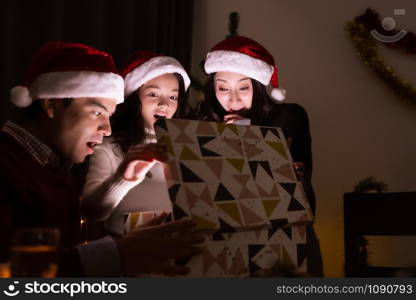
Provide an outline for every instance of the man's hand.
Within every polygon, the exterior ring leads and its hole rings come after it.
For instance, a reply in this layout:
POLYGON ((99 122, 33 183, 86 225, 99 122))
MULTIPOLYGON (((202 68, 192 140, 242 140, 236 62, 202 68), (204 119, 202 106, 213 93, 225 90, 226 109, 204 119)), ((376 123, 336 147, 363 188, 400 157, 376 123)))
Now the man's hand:
POLYGON ((134 276, 158 273, 166 275, 183 275, 189 273, 189 269, 182 266, 175 266, 173 259, 186 258, 197 255, 202 253, 202 247, 196 246, 204 241, 203 235, 191 232, 196 225, 190 218, 163 224, 153 225, 161 222, 166 218, 166 214, 162 214, 116 241, 119 251, 122 265, 124 270, 124 274, 128 276, 134 276))
POLYGON ((146 174, 153 166, 157 162, 165 162, 167 159, 167 151, 166 147, 160 144, 151 143, 149 144, 142 144, 131 147, 126 154, 124 160, 120 165, 118 169, 119 174, 126 180, 131 181, 143 180, 146 174))

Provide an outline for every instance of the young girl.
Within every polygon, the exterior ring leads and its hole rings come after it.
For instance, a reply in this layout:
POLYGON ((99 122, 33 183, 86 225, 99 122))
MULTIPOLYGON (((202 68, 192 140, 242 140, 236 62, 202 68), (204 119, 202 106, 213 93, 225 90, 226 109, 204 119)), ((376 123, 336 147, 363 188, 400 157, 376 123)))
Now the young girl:
POLYGON ((83 210, 87 218, 98 221, 105 220, 105 229, 116 235, 122 235, 124 230, 124 213, 143 211, 170 211, 171 207, 164 180, 163 167, 158 163, 166 160, 166 149, 157 143, 153 126, 159 118, 166 118, 179 117, 185 114, 185 93, 190 84, 190 80, 186 72, 177 60, 173 58, 146 51, 140 51, 135 53, 130 61, 120 74, 124 77, 126 101, 118 107, 112 119, 112 136, 104 141, 102 145, 97 146, 91 159, 81 202, 83 210))
MULTIPOLYGON (((303 183, 312 210, 315 214, 315 198, 311 183, 312 164, 311 141, 307 112, 298 104, 278 103, 274 100, 283 100, 286 92, 278 87, 277 69, 272 55, 261 45, 255 41, 245 37, 235 36, 226 39, 215 45, 207 55, 205 63, 205 70, 210 76, 206 86, 205 97, 201 110, 206 120, 213 121, 246 125, 250 124, 277 127, 281 128, 288 142, 298 175, 303 183), (267 87, 270 82, 273 88, 271 92, 272 98, 267 94, 267 87)), ((313 275, 322 276, 322 260, 318 242, 312 228, 308 226, 308 246, 309 250, 308 271, 313 275)))

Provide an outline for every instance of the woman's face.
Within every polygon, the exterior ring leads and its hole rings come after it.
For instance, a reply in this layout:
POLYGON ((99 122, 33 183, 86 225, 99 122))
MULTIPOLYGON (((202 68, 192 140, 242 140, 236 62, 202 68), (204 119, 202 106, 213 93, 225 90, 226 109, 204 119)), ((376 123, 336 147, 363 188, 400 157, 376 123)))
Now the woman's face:
POLYGON ((252 105, 253 95, 253 87, 252 82, 250 78, 244 75, 236 73, 230 72, 217 72, 214 77, 214 84, 216 97, 222 106, 228 113, 233 114, 242 114, 246 111, 250 109, 252 105))
POLYGON ((178 106, 179 84, 177 79, 173 73, 165 73, 147 82, 139 88, 139 98, 141 102, 141 113, 146 127, 153 128, 154 123, 160 118, 172 118, 176 111, 178 106))

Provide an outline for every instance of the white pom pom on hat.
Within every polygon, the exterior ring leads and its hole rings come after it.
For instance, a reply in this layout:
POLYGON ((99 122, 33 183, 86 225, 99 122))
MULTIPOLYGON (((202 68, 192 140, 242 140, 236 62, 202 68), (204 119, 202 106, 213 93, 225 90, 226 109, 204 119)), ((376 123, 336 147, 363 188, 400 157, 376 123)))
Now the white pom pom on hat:
POLYGON ((13 88, 12 88, 10 92, 10 99, 12 103, 19 107, 25 107, 29 106, 32 102, 33 100, 30 95, 28 88, 24 86, 17 86, 13 88))
POLYGON ((19 107, 25 107, 30 106, 34 99, 99 97, 116 99, 118 104, 124 101, 124 82, 122 77, 118 73, 111 55, 105 52, 83 44, 57 41, 58 42, 49 42, 40 47, 32 59, 31 63, 26 71, 22 84, 11 89, 10 94, 10 101, 19 107))
POLYGON ((271 92, 271 96, 278 101, 284 100, 286 95, 286 90, 279 88, 278 75, 278 71, 273 56, 261 45, 255 41, 246 37, 240 36, 232 36, 220 42, 213 47, 207 55, 204 67, 207 74, 219 72, 233 72, 245 75, 258 81, 267 87, 270 83, 273 88, 271 92))
POLYGON ((271 92, 271 96, 275 99, 279 101, 283 101, 285 99, 286 95, 286 91, 285 89, 277 88, 273 88, 271 92))

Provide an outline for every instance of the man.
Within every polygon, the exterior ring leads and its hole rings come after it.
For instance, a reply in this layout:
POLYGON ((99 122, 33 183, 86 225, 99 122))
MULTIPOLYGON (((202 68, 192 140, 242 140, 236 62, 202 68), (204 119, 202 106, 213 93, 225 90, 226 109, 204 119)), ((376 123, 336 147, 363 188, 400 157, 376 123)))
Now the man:
MULTIPOLYGON (((155 272, 169 274, 183 274, 187 272, 185 268, 172 265, 172 259, 187 257, 201 253, 201 249, 195 245, 203 241, 201 237, 191 232, 194 224, 188 220, 159 224, 166 215, 161 216, 146 227, 141 228, 115 241, 109 237, 78 246, 80 225, 79 194, 73 184, 68 171, 73 163, 80 163, 89 155, 93 153, 95 145, 102 143, 103 137, 111 134, 109 119, 117 104, 123 101, 123 79, 117 74, 112 57, 108 54, 83 44, 58 42, 52 42, 46 44, 39 49, 25 75, 22 85, 11 89, 11 101, 25 111, 25 121, 18 125, 9 121, 2 126, 0 132, 0 220, 0 261, 8 260, 12 236, 15 229, 21 227, 55 227, 60 230, 61 240, 61 250, 59 272, 61 276, 109 276, 147 274, 155 272)), ((160 150, 151 158, 163 161, 166 157, 160 150)))

